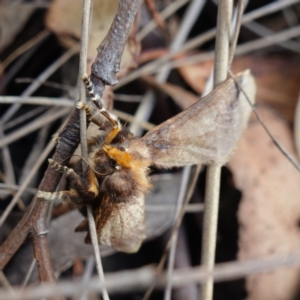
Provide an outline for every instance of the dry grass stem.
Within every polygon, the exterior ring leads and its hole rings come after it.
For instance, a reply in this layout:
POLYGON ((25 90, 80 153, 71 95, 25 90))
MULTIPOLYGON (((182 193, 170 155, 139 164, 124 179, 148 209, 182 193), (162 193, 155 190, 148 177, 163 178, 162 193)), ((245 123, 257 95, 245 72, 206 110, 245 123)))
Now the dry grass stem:
MULTIPOLYGON (((167 63, 173 58, 177 56, 178 54, 186 52, 195 48, 214 38, 216 33, 216 29, 211 29, 205 33, 198 36, 192 39, 187 42, 177 51, 172 52, 162 56, 162 57, 151 62, 142 67, 137 70, 132 72, 127 76, 121 80, 115 88, 118 88, 142 76, 146 76, 155 72, 162 66, 167 63)), ((247 23, 256 19, 283 9, 284 8, 300 2, 299 0, 287 0, 285 1, 275 2, 264 6, 248 13, 243 16, 242 20, 242 24, 247 23)))
POLYGON ((47 158, 54 147, 55 146, 53 142, 51 140, 43 151, 33 167, 31 171, 20 187, 18 191, 11 201, 9 205, 8 205, 3 213, 0 218, 0 227, 1 227, 10 213, 17 202, 19 198, 26 189, 32 179, 36 174, 41 165, 42 165, 47 158))
MULTIPOLYGON (((81 32, 81 47, 80 52, 79 73, 79 77, 82 78, 86 72, 87 60, 87 55, 89 35, 89 29, 91 14, 91 0, 84 0, 83 5, 82 23, 81 32)), ((98 242, 97 234, 96 229, 94 218, 91 206, 87 204, 87 212, 89 225, 89 229, 93 247, 94 249, 96 259, 98 275, 101 283, 105 283, 104 275, 98 242)), ((87 160, 88 158, 87 137, 86 132, 87 125, 86 118, 86 114, 85 110, 80 110, 80 136, 81 152, 84 159, 87 160)), ((80 94, 79 101, 86 103, 86 87, 83 81, 80 79, 80 83, 79 94, 80 94)), ((104 288, 102 291, 102 295, 104 300, 110 300, 106 289, 104 288)), ((82 167, 84 171, 89 166, 87 166, 84 160, 82 160, 82 167)))
MULTIPOLYGON (((202 244, 201 255, 201 264, 210 272, 214 269, 215 261, 215 254, 218 218, 219 204, 220 181, 221 171, 221 165, 213 165, 207 167, 206 175, 205 192, 204 200, 205 206, 204 210, 202 244)), ((214 88, 227 78, 227 70, 229 65, 230 27, 232 12, 233 0, 220 1, 218 5, 217 26, 217 31, 215 47, 214 78, 214 88)), ((205 300, 209 300, 213 299, 213 278, 201 286, 200 299, 205 300)))
MULTIPOLYGON (((28 97, 29 96, 37 90, 44 81, 45 81, 60 67, 75 54, 78 53, 78 47, 77 45, 67 51, 58 59, 53 63, 44 71, 39 75, 35 82, 34 82, 21 94, 20 99, 21 100, 23 96, 24 97, 28 97)), ((21 106, 22 105, 18 103, 14 103, 5 113, 2 117, 1 120, 1 124, 3 124, 7 122, 18 110, 21 106)))
POLYGON ((17 130, 3 138, 0 142, 0 148, 1 148, 13 142, 34 131, 56 120, 69 114, 71 109, 67 108, 62 109, 64 110, 55 110, 54 112, 52 108, 51 111, 50 111, 41 116, 30 123, 17 130))
POLYGON ((25 43, 20 47, 13 52, 4 60, 2 64, 4 69, 12 62, 21 55, 28 50, 41 41, 47 38, 50 34, 51 33, 47 30, 44 30, 38 34, 34 37, 25 43))
MULTIPOLYGON (((162 20, 166 20, 166 19, 174 14, 174 13, 188 2, 191 0, 176 0, 168 5, 164 10, 160 12, 160 16, 162 20)), ((140 41, 144 38, 157 27, 157 23, 155 20, 151 20, 147 25, 142 28, 140 32, 138 32, 136 38, 140 41)))
MULTIPOLYGON (((256 274, 272 272, 279 268, 286 268, 291 267, 295 268, 300 266, 300 251, 278 256, 271 256, 260 259, 250 260, 239 262, 229 262, 216 265, 214 271, 209 273, 202 267, 195 267, 187 269, 175 270, 172 276, 172 280, 174 287, 178 287, 184 285, 192 283, 203 283, 212 278, 217 282, 227 281, 237 279, 256 274)), ((98 277, 93 277, 86 283, 82 284, 76 281, 70 281, 60 282, 56 285, 44 283, 43 285, 21 289, 15 289, 13 294, 5 289, 0 289, 1 300, 29 300, 40 299, 44 297, 51 297, 59 295, 71 296, 79 294, 86 291, 93 292, 99 292, 103 290, 103 285, 99 283, 98 277)), ((131 290, 142 290, 149 286, 154 282, 160 289, 166 285, 166 274, 158 275, 153 267, 148 266, 140 269, 111 273, 106 275, 106 287, 110 293, 114 293, 131 290)))

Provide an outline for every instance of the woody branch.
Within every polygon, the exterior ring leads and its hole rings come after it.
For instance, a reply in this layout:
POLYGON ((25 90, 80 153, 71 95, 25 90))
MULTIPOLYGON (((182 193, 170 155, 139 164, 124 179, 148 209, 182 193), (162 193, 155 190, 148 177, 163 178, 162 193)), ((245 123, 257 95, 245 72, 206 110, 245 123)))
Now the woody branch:
MULTIPOLYGON (((13 256, 23 243, 30 232, 33 236, 33 246, 35 257, 38 262, 40 281, 55 282, 54 272, 51 263, 48 245, 47 234, 46 218, 49 207, 49 203, 40 199, 35 196, 32 201, 26 212, 15 228, 10 234, 0 247, 0 268, 2 271, 13 256)), ((120 0, 119 7, 110 29, 106 37, 98 48, 98 54, 92 67, 91 80, 95 88, 95 92, 101 97, 104 91, 105 85, 113 85, 117 83, 116 73, 119 71, 120 62, 127 38, 138 8, 139 0, 120 0)), ((52 158, 59 164, 65 165, 79 144, 80 138, 79 111, 75 110, 69 118, 67 123, 62 130, 59 135, 55 152, 52 158)), ((38 189, 47 192, 53 192, 62 176, 50 167, 48 167, 40 184, 38 189)))

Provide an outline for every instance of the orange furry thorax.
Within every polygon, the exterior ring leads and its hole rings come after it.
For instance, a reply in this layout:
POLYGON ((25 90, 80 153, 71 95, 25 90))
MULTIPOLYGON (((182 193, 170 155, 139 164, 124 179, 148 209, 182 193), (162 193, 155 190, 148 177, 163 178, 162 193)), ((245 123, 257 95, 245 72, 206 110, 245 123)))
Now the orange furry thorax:
POLYGON ((131 153, 124 151, 112 146, 104 146, 103 149, 107 156, 115 161, 117 165, 128 170, 131 174, 136 183, 136 187, 143 192, 148 192, 152 186, 149 179, 148 173, 148 169, 150 164, 148 160, 134 153, 131 153))

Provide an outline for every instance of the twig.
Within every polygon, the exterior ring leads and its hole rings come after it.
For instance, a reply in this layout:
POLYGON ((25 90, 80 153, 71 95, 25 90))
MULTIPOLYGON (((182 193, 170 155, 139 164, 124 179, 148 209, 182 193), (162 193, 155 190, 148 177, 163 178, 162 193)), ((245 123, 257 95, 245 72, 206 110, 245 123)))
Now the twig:
MULTIPOLYGON (((45 236, 47 231, 46 226, 46 218, 49 204, 34 197, 28 209, 20 221, 0 247, 0 269, 2 270, 22 244, 30 231, 34 237, 36 242, 41 236, 45 236)), ((61 164, 67 163, 69 157, 75 150, 79 142, 79 126, 78 121, 79 117, 79 113, 75 110, 73 114, 70 117, 68 122, 61 131, 57 141, 57 145, 56 150, 53 156, 54 160, 61 164)), ((56 187, 61 175, 50 167, 49 166, 39 187, 39 189, 46 191, 53 191, 56 187)), ((44 256, 39 255, 38 268, 40 265, 51 266, 47 260, 49 257, 48 255, 44 256)), ((54 281, 54 275, 47 277, 48 272, 53 272, 52 268, 49 269, 46 274, 41 274, 42 270, 39 268, 40 277, 48 281, 54 281)), ((48 152, 52 149, 52 141, 44 151, 45 156, 48 156, 48 152)), ((22 191, 22 187, 14 198, 17 198, 22 191)), ((39 159, 44 161, 46 157, 42 157, 39 159)), ((25 181, 23 185, 25 188, 25 181)))
MULTIPOLYGON (((87 58, 87 52, 89 36, 89 29, 91 10, 92 9, 90 0, 84 0, 83 5, 83 10, 82 25, 80 58, 79 71, 79 76, 82 78, 86 72, 87 58)), ((89 203, 87 206, 87 214, 89 225, 89 230, 96 259, 97 269, 100 281, 100 283, 105 283, 103 268, 101 259, 95 223, 92 208, 89 203)), ((80 110, 80 134, 81 152, 83 157, 82 164, 83 172, 88 168, 85 162, 88 158, 87 137, 86 133, 87 123, 86 118, 86 114, 85 110, 80 110)), ((79 99, 82 103, 86 103, 86 88, 84 82, 80 80, 80 87, 79 91, 80 95, 79 99)), ((102 294, 104 300, 110 300, 106 289, 104 287, 102 294)))
MULTIPOLYGON (((162 20, 165 20, 166 19, 174 13, 180 8, 188 2, 191 0, 178 0, 169 4, 164 10, 160 12, 160 16, 162 20)), ((156 24, 155 20, 151 20, 147 25, 142 28, 140 32, 138 32, 136 38, 140 41, 146 37, 147 35, 157 27, 157 22, 156 24)))
POLYGON ((14 289, 13 288, 9 282, 7 278, 3 272, 4 271, 0 271, 0 279, 1 285, 5 287, 8 290, 13 293, 14 293, 14 289))
MULTIPOLYGON (((205 195, 204 199, 205 207, 204 211, 203 228, 201 260, 203 266, 210 272, 214 269, 217 228, 219 204, 220 181, 221 169, 221 165, 213 165, 207 167, 205 190, 205 195)), ((214 88, 216 86, 226 79, 229 60, 230 28, 233 2, 232 0, 225 1, 220 1, 218 5, 217 26, 217 30, 215 50, 214 79, 214 88)), ((201 294, 200 299, 205 300, 211 300, 213 297, 213 278, 201 286, 201 294)))
MULTIPOLYGON (((268 36, 274 34, 274 32, 266 27, 257 22, 253 21, 244 25, 244 27, 245 27, 253 32, 258 35, 263 37, 268 36)), ((288 40, 280 43, 277 43, 277 45, 281 47, 297 53, 299 54, 300 52, 300 43, 292 40, 288 40)))
POLYGON ((41 41, 47 38, 50 34, 51 33, 47 30, 43 30, 43 31, 39 33, 31 39, 18 48, 13 52, 3 61, 2 66, 5 69, 9 64, 26 51, 28 50, 41 41))
POLYGON ((234 74, 230 71, 232 70, 228 70, 228 73, 235 82, 240 90, 243 94, 251 107, 257 119, 267 134, 275 145, 288 160, 300 173, 300 165, 295 158, 293 158, 291 154, 282 146, 270 131, 260 116, 260 115, 257 111, 256 107, 252 104, 248 96, 240 85, 236 80, 234 74))
MULTIPOLYGON (((159 212, 163 213, 167 211, 170 211, 175 210, 176 207, 171 205, 146 205, 146 211, 153 212, 159 212)), ((201 203, 190 203, 192 204, 188 204, 184 209, 185 213, 198 213, 203 211, 204 207, 205 206, 201 203)))
MULTIPOLYGON (((262 49, 266 47, 281 43, 290 39, 300 36, 300 26, 285 30, 278 33, 274 33, 273 35, 245 43, 238 46, 237 47, 235 52, 235 56, 243 55, 256 50, 262 49)), ((174 68, 189 64, 193 64, 208 60, 213 59, 215 53, 211 52, 203 53, 204 54, 195 55, 185 58, 174 61, 168 64, 169 67, 174 68)))
POLYGON ((34 105, 55 106, 63 106, 67 107, 74 108, 75 105, 73 101, 69 99, 63 98, 40 97, 28 97, 8 96, 0 96, 0 103, 14 103, 25 104, 34 105))
POLYGON ((51 110, 35 120, 19 129, 14 132, 11 133, 4 138, 0 140, 0 148, 1 148, 7 145, 36 130, 40 128, 46 124, 53 122, 53 121, 66 115, 70 112, 70 108, 64 108, 66 109, 56 111, 55 113, 51 110))
POLYGON ((37 107, 33 109, 16 118, 11 121, 7 122, 6 124, 2 125, 4 130, 6 130, 10 128, 14 127, 19 124, 26 121, 27 120, 34 117, 39 114, 43 113, 44 112, 48 109, 44 107, 37 107))
MULTIPOLYGON (((165 247, 164 252, 156 268, 156 276, 159 276, 162 272, 165 263, 171 246, 172 240, 172 238, 177 231, 180 226, 185 213, 185 208, 189 202, 191 198, 194 191, 195 185, 196 185, 201 168, 201 166, 196 166, 195 170, 190 183, 188 191, 185 197, 183 205, 179 215, 175 223, 172 228, 169 239, 166 246, 165 247)), ((157 282, 155 282, 150 285, 143 298, 143 300, 148 300, 151 295, 155 287, 157 282)))
MULTIPOLYGON (((87 284, 91 278, 93 273, 93 269, 94 267, 95 261, 94 257, 90 257, 87 261, 86 264, 85 271, 82 277, 82 282, 83 284, 87 284)), ((89 296, 88 291, 86 293, 82 293, 78 298, 80 299, 78 300, 88 300, 89 296)))
MULTIPOLYGON (((187 269, 175 270, 172 276, 172 282, 175 287, 179 287, 187 284, 196 283, 203 283, 212 278, 217 282, 227 281, 246 277, 251 275, 272 272, 280 268, 295 268, 300 266, 300 251, 287 254, 272 256, 239 262, 237 261, 219 264, 215 268, 213 272, 209 273, 202 267, 195 267, 187 269)), ((92 292, 101 292, 103 288, 102 284, 99 285, 98 277, 93 277, 87 282, 82 283, 72 280, 59 283, 55 286, 49 284, 45 284, 33 287, 29 287, 25 289, 15 289, 13 294, 5 289, 0 289, 1 300, 31 300, 60 295, 71 296, 87 291, 92 292)), ((110 293, 115 293, 134 290, 143 290, 155 282, 160 288, 165 286, 166 282, 166 274, 157 275, 153 267, 148 266, 140 269, 111 273, 106 275, 106 286, 110 293)))
MULTIPOLYGON (((74 47, 70 49, 65 53, 58 59, 53 63, 44 71, 40 74, 35 82, 34 82, 22 93, 20 98, 29 96, 36 91, 45 80, 50 76, 62 65, 75 54, 78 52, 78 47, 76 44, 74 47)), ((21 106, 21 104, 17 103, 16 103, 10 107, 5 113, 2 117, 1 121, 0 123, 3 124, 7 122, 17 111, 21 106)))
MULTIPOLYGON (((193 49, 214 38, 216 33, 216 29, 212 29, 192 39, 187 42, 178 50, 167 54, 158 59, 151 62, 131 73, 120 81, 116 88, 118 88, 142 76, 148 75, 153 73, 157 71, 157 69, 163 66, 167 63, 173 58, 177 56, 178 54, 186 52, 193 49)), ((256 19, 275 12, 294 4, 299 3, 299 0, 287 0, 285 1, 280 1, 274 2, 249 13, 244 15, 242 19, 242 24, 252 21, 256 19)))
MULTIPOLYGON (((92 72, 90 78, 94 88, 94 93, 99 96, 99 100, 101 103, 101 99, 105 86, 106 85, 115 85, 118 81, 116 75, 120 68, 120 63, 122 55, 129 33, 129 31, 136 15, 138 7, 139 1, 121 0, 116 14, 113 21, 110 29, 106 36, 97 49, 98 53, 96 58, 92 66, 92 72)), ((81 76, 85 75, 87 54, 88 29, 90 8, 90 0, 84 1, 82 33, 82 42, 80 60, 80 74, 81 76)), ((104 276, 100 256, 97 234, 91 206, 87 205, 87 211, 91 238, 95 253, 98 272, 101 282, 104 283, 104 276)), ((86 114, 83 109, 80 113, 80 135, 82 155, 84 159, 88 159, 88 154, 86 132, 86 114)), ((80 98, 81 102, 85 103, 86 90, 83 81, 80 86, 80 98)), ((109 299, 107 291, 103 289, 103 298, 107 300, 109 299)), ((84 171, 87 168, 86 164, 82 162, 84 171)))
POLYGON ((26 189, 32 179, 36 174, 39 168, 49 155, 49 154, 55 146, 53 142, 51 141, 50 141, 47 146, 41 154, 32 169, 23 182, 18 191, 10 202, 1 216, 0 221, 0 227, 1 227, 10 213, 14 207, 16 203, 26 189))
MULTIPOLYGON (((44 86, 48 86, 57 89, 62 90, 68 92, 72 91, 74 88, 72 86, 64 84, 62 84, 50 81, 45 81, 41 84, 44 86)), ((30 78, 18 78, 14 81, 17 83, 31 83, 36 81, 36 79, 30 78)))
POLYGON ((231 40, 229 54, 228 66, 230 66, 232 63, 234 57, 238 39, 240 31, 242 20, 243 12, 244 14, 245 4, 246 0, 239 0, 237 7, 237 11, 236 9, 234 15, 236 15, 236 20, 234 23, 234 28, 233 35, 231 38, 231 40))
POLYGON ((153 0, 145 0, 145 4, 147 7, 152 17, 157 24, 161 29, 163 29, 165 28, 165 24, 163 20, 160 15, 160 14, 156 9, 155 2, 154 4, 153 0))
POLYGON ((155 126, 154 124, 144 121, 140 120, 136 120, 134 116, 131 115, 115 109, 113 111, 116 116, 121 119, 127 122, 133 123, 134 122, 136 123, 145 130, 150 130, 154 128, 155 126))
POLYGON ((33 271, 36 265, 36 260, 37 259, 33 258, 29 268, 23 281, 21 287, 24 288, 25 288, 29 281, 33 271))
MULTIPOLYGON (((166 300, 171 299, 172 287, 172 281, 171 281, 173 270, 174 272, 174 264, 176 252, 176 247, 178 235, 178 231, 176 231, 172 237, 171 242, 171 247, 169 255, 167 274, 167 284, 165 290, 164 299, 166 300)), ((191 171, 191 166, 186 166, 183 171, 181 184, 179 194, 177 201, 177 205, 176 210, 174 224, 179 215, 183 205, 184 200, 187 190, 188 183, 191 171)))
MULTIPOLYGON (((16 190, 16 191, 20 189, 20 186, 19 185, 15 185, 3 183, 0 183, 0 188, 3 189, 16 190)), ((37 190, 37 189, 29 187, 25 189, 25 191, 30 193, 35 194, 37 190)))

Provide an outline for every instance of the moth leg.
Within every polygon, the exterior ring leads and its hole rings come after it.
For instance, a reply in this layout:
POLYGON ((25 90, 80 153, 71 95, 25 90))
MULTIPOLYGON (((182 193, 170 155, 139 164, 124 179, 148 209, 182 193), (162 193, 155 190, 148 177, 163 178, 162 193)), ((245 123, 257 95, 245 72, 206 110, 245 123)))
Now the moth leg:
POLYGON ((74 190, 68 191, 50 192, 46 192, 39 190, 37 193, 37 197, 44 200, 52 202, 55 202, 55 204, 60 204, 68 201, 75 203, 80 203, 83 201, 80 201, 80 197, 76 191, 74 190))
POLYGON ((85 172, 83 178, 80 177, 73 169, 57 164, 53 159, 49 159, 49 163, 52 168, 59 172, 63 173, 64 171, 66 172, 66 176, 72 180, 74 184, 74 187, 79 195, 87 201, 91 201, 97 196, 99 192, 99 188, 98 181, 93 170, 90 168, 85 172))
POLYGON ((112 124, 112 128, 110 130, 108 134, 106 143, 110 143, 122 128, 122 127, 118 119, 115 115, 110 113, 104 108, 103 103, 99 96, 99 95, 94 93, 93 85, 89 77, 85 74, 82 79, 86 85, 86 87, 91 98, 93 104, 99 109, 95 111, 92 106, 89 102, 85 103, 79 102, 77 104, 77 108, 80 109, 84 109, 86 112, 87 116, 91 122, 95 123, 95 124, 100 127, 104 124, 99 120, 101 120, 99 117, 99 113, 103 116, 112 124))
POLYGON ((70 178, 76 178, 74 177, 78 176, 72 168, 69 168, 65 166, 63 166, 57 163, 52 159, 48 159, 49 164, 51 168, 52 168, 56 171, 60 173, 62 173, 66 172, 66 176, 70 178))

